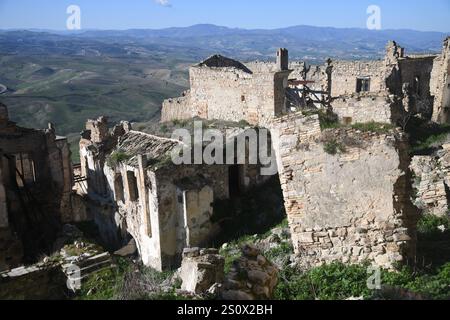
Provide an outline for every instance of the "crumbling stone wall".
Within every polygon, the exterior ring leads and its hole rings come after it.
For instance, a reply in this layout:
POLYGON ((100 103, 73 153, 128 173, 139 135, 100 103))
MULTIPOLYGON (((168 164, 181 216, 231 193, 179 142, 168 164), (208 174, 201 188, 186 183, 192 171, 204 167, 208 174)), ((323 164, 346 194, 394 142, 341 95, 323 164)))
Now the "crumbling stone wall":
POLYGON ((197 117, 205 119, 217 119, 237 122, 244 120, 252 124, 260 124, 277 115, 282 114, 285 110, 285 90, 287 86, 287 80, 290 70, 267 69, 259 68, 265 72, 253 71, 237 61, 219 56, 214 56, 199 64, 190 68, 190 92, 183 98, 164 102, 161 116, 162 122, 181 118, 186 119, 191 112, 190 118, 197 117), (184 111, 182 107, 187 107, 184 111))
POLYGON ((405 114, 402 103, 396 96, 385 93, 379 93, 377 94, 357 94, 342 96, 333 99, 331 103, 333 112, 338 116, 340 122, 345 124, 362 123, 374 122, 383 123, 396 124, 405 114))
MULTIPOLYGON (((171 153, 181 142, 136 131, 122 124, 104 134, 101 141, 93 142, 90 138, 99 134, 91 132, 101 124, 108 126, 106 121, 89 121, 91 129, 84 133, 80 142, 81 170, 88 177, 87 184, 88 209, 101 230, 104 240, 116 246, 128 242, 130 237, 134 238, 143 263, 159 270, 176 267, 181 261, 181 255, 185 247, 204 246, 220 231, 218 225, 212 222, 213 210, 212 203, 216 200, 228 199, 230 195, 230 165, 174 165, 171 160, 171 153)), ((258 165, 241 165, 239 179, 242 184, 242 191, 265 180, 259 176, 258 165)))
POLYGON ((0 104, 0 229, 2 229, 2 237, 0 255, 3 261, 2 267, 15 267, 23 257, 30 261, 49 248, 53 239, 56 235, 58 224, 72 220, 71 191, 73 183, 69 147, 66 138, 57 136, 53 125, 49 124, 48 129, 40 130, 21 128, 9 120, 7 106, 0 104), (23 247, 23 251, 18 249, 23 247))
POLYGON ((434 96, 433 117, 433 121, 440 123, 448 123, 450 118, 449 114, 450 106, 450 36, 444 42, 442 54, 435 59, 434 62, 431 77, 431 95, 434 96))
POLYGON ((445 216, 449 214, 450 202, 449 204, 450 194, 450 145, 445 144, 442 149, 435 154, 430 156, 416 156, 412 158, 411 169, 415 173, 414 186, 416 190, 415 204, 427 214, 431 214, 439 216, 445 216))
POLYGON ((164 101, 162 107, 161 122, 168 122, 174 120, 183 120, 190 119, 194 116, 195 112, 192 107, 190 96, 190 91, 188 91, 183 94, 183 96, 178 98, 172 99, 168 99, 164 101))
POLYGON ((399 131, 386 134, 364 133, 349 129, 343 129, 327 132, 321 132, 317 116, 305 117, 300 114, 294 114, 276 120, 273 125, 272 136, 277 154, 281 182, 295 251, 299 258, 299 263, 308 266, 313 266, 331 261, 338 261, 354 263, 369 260, 383 267, 390 268, 397 262, 404 261, 413 255, 415 247, 417 212, 410 199, 411 190, 410 175, 408 170, 409 160, 405 139, 399 131), (334 155, 328 153, 324 150, 329 143, 338 144, 341 152, 334 155))

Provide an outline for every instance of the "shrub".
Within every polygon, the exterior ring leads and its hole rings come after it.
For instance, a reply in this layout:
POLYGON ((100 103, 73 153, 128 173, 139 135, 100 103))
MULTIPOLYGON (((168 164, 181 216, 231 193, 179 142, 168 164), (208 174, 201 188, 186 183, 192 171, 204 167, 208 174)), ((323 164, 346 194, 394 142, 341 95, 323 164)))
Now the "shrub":
POLYGON ((132 269, 132 265, 127 259, 115 258, 115 266, 98 271, 88 276, 82 284, 81 290, 74 299, 81 300, 110 300, 115 299, 118 291, 123 283, 124 275, 132 269))
POLYGON ((108 166, 109 166, 112 168, 114 168, 121 163, 122 163, 130 159, 132 157, 131 156, 127 154, 122 150, 116 150, 108 157, 107 162, 108 166))
POLYGON ((438 269, 435 274, 427 274, 423 272, 416 272, 412 269, 408 267, 404 267, 398 272, 382 272, 382 283, 385 284, 406 289, 421 295, 425 298, 439 300, 450 299, 450 263, 447 263, 438 269))
POLYGON ((161 125, 160 130, 162 133, 167 133, 169 130, 168 126, 166 124, 162 124, 164 125, 161 125))
POLYGON ((294 250, 293 246, 291 242, 282 242, 280 245, 274 248, 270 249, 265 252, 264 251, 264 256, 268 259, 273 263, 280 266, 284 266, 288 264, 290 261, 290 257, 293 253, 294 255, 294 250))
POLYGON ((345 153, 346 151, 346 150, 345 146, 341 143, 334 139, 331 139, 331 140, 324 142, 324 151, 329 154, 331 155, 335 155, 339 152, 341 153, 345 153))
POLYGON ((320 110, 316 113, 319 115, 319 119, 320 125, 322 130, 339 128, 343 125, 339 124, 337 115, 329 111, 321 110, 320 110))
POLYGON ((450 129, 450 124, 438 124, 414 117, 409 123, 406 130, 410 137, 411 151, 412 154, 417 155, 430 154, 434 151, 449 139, 450 129))
POLYGON ((449 232, 450 228, 450 217, 438 217, 430 214, 426 214, 420 219, 418 223, 417 228, 419 235, 422 239, 434 239, 440 236, 445 232, 449 232), (439 229, 442 225, 445 229, 444 231, 439 229))

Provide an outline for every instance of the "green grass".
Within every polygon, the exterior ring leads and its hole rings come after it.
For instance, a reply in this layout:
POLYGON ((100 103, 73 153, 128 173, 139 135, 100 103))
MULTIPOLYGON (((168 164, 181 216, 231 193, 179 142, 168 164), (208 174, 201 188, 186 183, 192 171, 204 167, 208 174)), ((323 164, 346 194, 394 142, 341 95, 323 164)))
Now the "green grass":
MULTIPOLYGON (((418 222, 418 243, 417 260, 402 267, 396 272, 390 272, 385 270, 381 272, 381 285, 393 287, 400 292, 411 292, 424 298, 441 300, 450 299, 450 218, 426 215, 418 222), (439 226, 444 226, 447 231, 438 230, 439 226)), ((402 297, 397 293, 393 296, 389 296, 389 292, 385 290, 379 291, 367 289, 367 280, 369 276, 367 268, 369 264, 363 265, 347 265, 337 262, 306 271, 301 271, 291 267, 283 268, 279 276, 279 283, 275 292, 276 299, 285 300, 339 300, 351 297, 364 297, 364 299, 398 299, 402 297)), ((274 259, 278 253, 284 255, 284 250, 288 251, 287 245, 274 250, 275 257, 267 252, 266 257, 274 259)))
POLYGON ((154 269, 134 264, 129 259, 114 257, 115 267, 105 269, 90 275, 82 285, 81 291, 73 298, 76 300, 185 300, 185 297, 178 295, 174 292, 182 286, 180 282, 175 283, 169 292, 161 292, 161 284, 173 276, 173 272, 159 272, 154 269))
MULTIPOLYGON (((368 271, 368 265, 347 265, 340 263, 333 263, 312 269, 306 272, 302 272, 294 268, 288 267, 282 270, 280 277, 280 281, 275 291, 275 298, 279 300, 343 300, 353 297, 362 297, 366 299, 380 298, 385 299, 398 299, 402 297, 390 297, 384 296, 383 291, 370 290, 367 285, 367 281, 370 274, 368 271)), ((429 274, 419 273, 410 268, 405 267, 398 272, 381 271, 381 286, 393 286, 404 291, 409 291, 428 299, 444 300, 450 298, 450 262, 437 270, 437 272, 429 274)))
POLYGON ((275 298, 278 300, 342 300, 351 297, 358 297, 363 296, 367 298, 373 294, 367 287, 367 267, 359 266, 347 266, 340 263, 334 263, 313 269, 307 272, 300 272, 294 268, 288 267, 283 270, 279 277, 280 281, 275 291, 275 298))
POLYGON ((75 298, 77 300, 112 300, 116 298, 118 290, 123 283, 124 275, 132 270, 132 264, 126 259, 122 259, 116 258, 114 267, 101 270, 101 271, 94 273, 87 277, 86 281, 82 284, 80 292, 78 292, 75 298))

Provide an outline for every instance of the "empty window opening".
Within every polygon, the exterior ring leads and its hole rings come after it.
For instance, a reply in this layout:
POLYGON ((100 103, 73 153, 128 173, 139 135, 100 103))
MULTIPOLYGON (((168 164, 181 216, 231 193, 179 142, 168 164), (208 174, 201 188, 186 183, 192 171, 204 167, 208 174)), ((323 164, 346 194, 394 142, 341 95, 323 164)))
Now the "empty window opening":
POLYGON ((241 96, 241 101, 244 102, 246 101, 246 99, 244 95, 241 96))
POLYGON ((362 78, 357 78, 357 86, 356 91, 357 93, 364 92, 369 92, 370 90, 370 78, 366 77, 360 77, 362 78))
POLYGON ((117 174, 115 177, 114 185, 116 201, 120 201, 124 202, 124 189, 122 176, 121 174, 117 174))
POLYGON ((19 187, 23 187, 26 185, 32 184, 36 182, 36 172, 34 162, 31 158, 30 155, 21 153, 14 155, 15 163, 15 168, 16 182, 19 187))
POLYGON ((128 187, 129 195, 130 199, 129 200, 133 202, 137 201, 138 199, 138 191, 137 180, 135 175, 134 172, 130 171, 127 171, 128 187))
POLYGON ((234 165, 229 167, 229 194, 231 198, 236 197, 240 195, 242 191, 241 176, 241 166, 237 165, 234 165))

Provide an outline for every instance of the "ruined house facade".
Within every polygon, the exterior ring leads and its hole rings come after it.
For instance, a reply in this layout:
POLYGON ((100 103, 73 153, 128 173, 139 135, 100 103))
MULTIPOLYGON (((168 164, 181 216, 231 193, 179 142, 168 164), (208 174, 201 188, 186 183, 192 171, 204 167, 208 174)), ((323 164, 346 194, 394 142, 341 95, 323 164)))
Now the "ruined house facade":
POLYGON ((211 57, 199 64, 189 68, 190 82, 190 90, 184 93, 183 97, 164 101, 161 116, 163 122, 179 119, 190 119, 196 117, 209 120, 244 121, 254 125, 266 123, 270 119, 285 113, 285 90, 288 85, 288 78, 291 71, 288 68, 288 51, 281 48, 277 53, 277 65, 269 70, 252 69, 237 61, 217 55, 211 57))
POLYGON ((448 77, 448 57, 449 50, 447 38, 441 55, 407 55, 405 50, 393 41, 388 43, 384 59, 372 61, 336 61, 328 60, 325 65, 308 67, 303 63, 294 63, 290 65, 295 68, 292 76, 308 81, 311 88, 320 96, 325 93, 327 101, 343 123, 371 122, 369 121, 396 123, 408 114, 419 114, 428 119, 432 118, 436 121, 443 122, 441 114, 448 103, 443 97, 447 95, 448 87, 444 84, 448 77), (360 109, 366 111, 361 113, 360 109))
POLYGON ((72 172, 69 147, 66 138, 57 136, 53 127, 43 130, 26 129, 18 126, 9 120, 7 107, 0 103, 0 270, 8 269, 33 260, 37 256, 46 252, 52 244, 60 223, 71 221, 72 172))
POLYGON ((257 165, 200 165, 192 164, 176 165, 172 163, 171 153, 179 147, 183 147, 182 142, 132 130, 128 122, 117 125, 110 132, 106 118, 88 121, 80 146, 81 166, 82 175, 86 177, 88 187, 85 191, 90 199, 92 215, 106 241, 116 247, 123 245, 132 237, 135 241, 143 263, 158 270, 168 269, 180 265, 183 248, 207 245, 219 232, 219 225, 212 219, 214 212, 213 203, 218 200, 228 199, 251 187, 262 183, 266 177, 260 177, 257 165))

